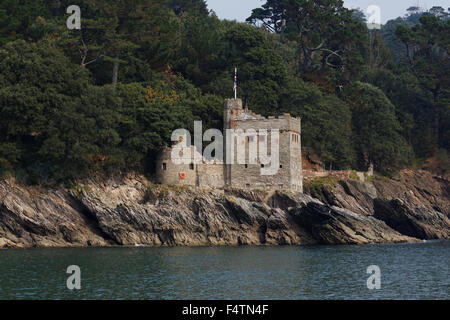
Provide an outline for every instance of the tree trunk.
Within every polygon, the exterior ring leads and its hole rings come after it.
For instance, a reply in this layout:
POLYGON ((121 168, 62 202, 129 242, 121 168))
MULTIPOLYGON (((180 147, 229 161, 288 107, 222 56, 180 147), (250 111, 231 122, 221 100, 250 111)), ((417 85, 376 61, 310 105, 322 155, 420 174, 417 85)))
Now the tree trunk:
POLYGON ((440 115, 440 109, 438 105, 436 104, 435 103, 434 110, 434 129, 435 139, 437 146, 438 150, 439 148, 439 139, 440 115))
POLYGON ((439 91, 440 87, 438 86, 439 87, 435 89, 433 93, 434 107, 434 132, 436 144, 436 145, 439 150, 439 140, 440 134, 439 136, 440 130, 440 107, 438 102, 439 98, 439 91))
POLYGON ((116 86, 118 81, 118 77, 119 63, 118 58, 119 60, 119 51, 117 50, 115 54, 115 57, 116 61, 114 61, 113 66, 112 84, 114 86, 116 86))

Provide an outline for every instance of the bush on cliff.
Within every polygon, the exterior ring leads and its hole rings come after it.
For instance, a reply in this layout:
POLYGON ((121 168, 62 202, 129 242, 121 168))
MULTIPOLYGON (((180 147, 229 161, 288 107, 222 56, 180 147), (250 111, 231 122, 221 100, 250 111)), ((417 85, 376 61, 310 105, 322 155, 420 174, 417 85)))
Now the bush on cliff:
POLYGON ((356 82, 352 96, 354 100, 352 112, 353 116, 352 119, 354 131, 354 142, 361 166, 366 167, 373 163, 377 171, 386 174, 391 174, 401 168, 403 168, 410 164, 413 156, 412 149, 401 134, 402 128, 395 114, 395 107, 381 90, 367 83, 356 82))

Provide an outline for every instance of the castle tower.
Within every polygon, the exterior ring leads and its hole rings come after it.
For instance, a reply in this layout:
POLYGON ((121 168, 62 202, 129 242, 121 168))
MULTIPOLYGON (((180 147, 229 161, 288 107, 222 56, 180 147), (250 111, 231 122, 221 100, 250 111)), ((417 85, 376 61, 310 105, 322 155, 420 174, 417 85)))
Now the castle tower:
POLYGON ((186 164, 176 164, 172 162, 172 152, 176 152, 180 145, 186 146, 184 140, 170 148, 166 148, 161 154, 157 162, 157 181, 162 184, 185 185, 210 188, 217 188, 230 187, 240 189, 282 190, 303 191, 303 182, 301 148, 301 119, 292 117, 288 113, 277 117, 271 116, 266 118, 243 107, 242 99, 226 99, 224 103, 223 116, 224 123, 223 132, 224 139, 223 162, 211 162, 203 159, 202 163, 194 163, 195 147, 186 148, 186 164), (238 130, 245 135, 229 135, 227 129, 238 130), (261 154, 269 156, 269 162, 265 161, 261 154), (234 150, 231 158, 228 153, 234 150), (227 141, 232 137, 233 141, 227 141), (227 160, 233 160, 230 164, 227 160))
POLYGON ((241 99, 225 99, 224 104, 224 130, 227 129, 233 128, 233 125, 235 125, 235 121, 238 120, 241 115, 243 111, 243 104, 241 99))
MULTIPOLYGON (((246 138, 246 142, 233 141, 234 149, 233 164, 224 164, 224 179, 225 185, 236 188, 259 189, 286 189, 298 191, 303 191, 302 177, 301 140, 301 119, 292 117, 288 114, 277 117, 270 117, 266 118, 247 109, 243 109, 242 100, 238 99, 226 99, 224 105, 224 130, 229 129, 241 129, 248 133, 250 129, 257 133, 249 134, 246 138), (272 130, 278 130, 279 134, 279 139, 274 137, 275 141, 279 148, 279 163, 275 174, 271 175, 262 175, 261 168, 273 168, 273 164, 264 166, 258 159, 256 164, 249 159, 249 151, 251 143, 258 153, 262 144, 267 144, 268 153, 271 154, 272 130), (237 163, 236 152, 236 148, 245 148, 246 158, 246 164, 237 163), (267 136, 261 135, 262 130, 267 131, 267 136)), ((227 139, 227 134, 224 132, 225 141, 224 146, 224 159, 227 160, 227 144, 230 143, 227 139)))
POLYGON ((295 119, 291 118, 292 123, 289 127, 290 130, 288 134, 290 135, 289 152, 289 167, 290 185, 290 189, 298 191, 303 192, 303 176, 302 161, 302 157, 301 130, 301 119, 299 118, 295 119))
POLYGON ((224 147, 223 154, 224 158, 224 177, 226 186, 231 186, 231 173, 232 165, 226 163, 227 155, 227 142, 226 129, 233 129, 237 125, 237 121, 240 117, 243 111, 243 104, 241 99, 225 99, 224 104, 224 117, 223 121, 224 147))

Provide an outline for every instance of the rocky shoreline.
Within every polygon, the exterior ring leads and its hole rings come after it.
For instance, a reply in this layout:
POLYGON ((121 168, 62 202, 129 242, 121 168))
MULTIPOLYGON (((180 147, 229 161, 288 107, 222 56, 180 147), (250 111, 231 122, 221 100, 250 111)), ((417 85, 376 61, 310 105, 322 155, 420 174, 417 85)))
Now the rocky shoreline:
POLYGON ((423 171, 404 170, 394 179, 381 179, 370 182, 351 180, 340 181, 333 185, 324 185, 311 195, 298 193, 231 190, 204 190, 154 185, 141 176, 134 175, 101 181, 97 180, 87 181, 71 188, 46 189, 38 187, 25 187, 11 179, 0 182, 0 248, 58 247, 113 246, 190 246, 257 245, 348 244, 390 243, 450 238, 450 183, 448 179, 423 171))

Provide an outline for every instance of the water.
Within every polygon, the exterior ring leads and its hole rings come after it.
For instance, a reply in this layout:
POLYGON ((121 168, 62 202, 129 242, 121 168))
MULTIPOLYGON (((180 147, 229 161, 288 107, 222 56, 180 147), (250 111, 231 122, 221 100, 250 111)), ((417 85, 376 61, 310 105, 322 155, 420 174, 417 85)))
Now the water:
POLYGON ((0 250, 0 299, 234 299, 238 300, 249 299, 449 299, 450 282, 449 277, 449 240, 410 244, 353 246, 254 247, 182 248, 100 248, 0 250), (66 270, 69 265, 78 265, 81 269, 81 290, 69 291, 66 286, 67 277, 66 270), (369 265, 378 265, 381 269, 381 290, 368 290, 366 283, 369 276, 366 272, 369 265))

